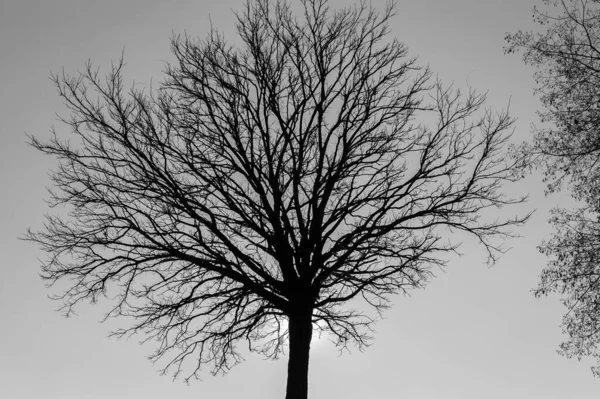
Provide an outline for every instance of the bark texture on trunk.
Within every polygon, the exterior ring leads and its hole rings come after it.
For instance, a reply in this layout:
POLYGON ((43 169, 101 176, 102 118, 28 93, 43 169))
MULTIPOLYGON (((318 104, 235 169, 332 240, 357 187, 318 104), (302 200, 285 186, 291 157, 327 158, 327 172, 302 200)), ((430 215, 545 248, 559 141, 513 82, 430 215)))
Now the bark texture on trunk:
POLYGON ((307 399, 308 395, 308 378, 309 360, 310 344, 312 336, 312 317, 311 312, 305 312, 307 313, 290 316, 288 323, 289 333, 289 353, 288 370, 286 394, 286 399, 307 399))

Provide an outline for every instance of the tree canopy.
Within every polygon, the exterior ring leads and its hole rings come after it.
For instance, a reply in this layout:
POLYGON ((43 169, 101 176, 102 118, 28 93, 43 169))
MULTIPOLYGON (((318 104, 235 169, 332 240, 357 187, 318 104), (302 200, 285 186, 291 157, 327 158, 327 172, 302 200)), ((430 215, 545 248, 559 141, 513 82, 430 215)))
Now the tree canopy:
POLYGON ((538 296, 553 292, 559 293, 568 310, 563 319, 563 328, 570 338, 561 345, 561 353, 569 357, 592 356, 598 360, 598 366, 592 368, 595 375, 600 376, 600 247, 600 102, 600 2, 596 0, 543 0, 545 8, 534 8, 534 19, 540 26, 541 33, 519 32, 507 35, 507 52, 522 51, 524 61, 536 68, 535 77, 543 108, 539 113, 541 126, 535 129, 532 143, 523 145, 520 150, 527 164, 544 171, 548 194, 567 186, 572 196, 582 205, 578 210, 554 209, 550 222, 556 229, 554 236, 538 248, 551 258, 547 268, 543 271, 540 284, 535 292, 538 296))
POLYGON ((330 9, 326 0, 302 0, 297 15, 288 2, 249 1, 235 19, 240 45, 232 46, 215 28, 200 41, 184 35, 172 38, 172 50, 177 62, 168 65, 159 88, 149 93, 124 88, 121 59, 104 78, 90 63, 79 75, 57 74, 53 80, 71 115, 63 120, 71 132, 70 140, 61 139, 57 132, 46 142, 32 137, 33 147, 60 160, 52 176, 51 203, 69 207, 69 217, 49 216, 44 229, 27 235, 50 255, 42 267, 44 278, 51 283, 64 280, 68 287, 60 296, 68 314, 78 303, 111 296, 113 307, 108 316, 131 316, 133 324, 115 334, 145 333, 160 344, 152 359, 166 359, 165 370, 193 378, 205 364, 215 373, 226 371, 241 360, 236 344, 246 341, 250 350, 272 357, 289 347, 287 398, 306 398, 310 342, 314 328, 325 330, 339 347, 366 345, 375 317, 352 308, 347 302, 360 299, 380 312, 389 306, 390 296, 424 286, 434 268, 445 265, 447 252, 456 251, 460 243, 455 232, 465 232, 484 246, 492 262, 502 250, 503 239, 529 216, 507 217, 499 209, 525 200, 504 195, 501 185, 515 180, 515 162, 504 153, 514 123, 507 111, 496 112, 484 108, 485 97, 471 90, 464 94, 433 79, 429 69, 420 66, 401 41, 388 37, 394 4, 379 13, 364 3, 339 10, 330 9))

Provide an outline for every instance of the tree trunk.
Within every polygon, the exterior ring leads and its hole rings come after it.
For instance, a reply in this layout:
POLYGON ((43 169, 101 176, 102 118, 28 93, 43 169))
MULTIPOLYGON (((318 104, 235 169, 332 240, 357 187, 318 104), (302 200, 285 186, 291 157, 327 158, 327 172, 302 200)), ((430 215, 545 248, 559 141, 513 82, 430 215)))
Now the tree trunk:
POLYGON ((309 358, 310 344, 312 336, 312 311, 302 313, 290 316, 288 321, 289 335, 289 351, 288 372, 286 394, 286 399, 307 399, 308 395, 308 378, 309 358))

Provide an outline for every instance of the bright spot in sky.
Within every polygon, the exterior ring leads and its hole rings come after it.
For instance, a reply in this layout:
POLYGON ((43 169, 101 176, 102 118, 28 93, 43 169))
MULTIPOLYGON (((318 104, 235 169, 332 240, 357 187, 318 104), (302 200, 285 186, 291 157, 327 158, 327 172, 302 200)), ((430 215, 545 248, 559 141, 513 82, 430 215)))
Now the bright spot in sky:
POLYGON ((323 330, 319 328, 319 326, 324 327, 326 323, 322 322, 314 322, 313 325, 313 334, 311 343, 311 347, 314 347, 318 345, 322 345, 323 343, 327 341, 328 332, 323 330))

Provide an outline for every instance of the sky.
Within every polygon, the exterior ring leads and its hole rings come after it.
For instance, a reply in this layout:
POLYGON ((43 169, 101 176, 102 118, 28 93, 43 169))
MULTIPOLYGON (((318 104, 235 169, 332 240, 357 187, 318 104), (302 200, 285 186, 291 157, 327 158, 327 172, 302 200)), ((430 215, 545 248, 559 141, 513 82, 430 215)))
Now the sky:
MULTIPOLYGON (((188 386, 163 375, 145 357, 153 348, 139 345, 135 338, 121 340, 107 339, 108 332, 126 321, 99 322, 108 303, 80 307, 78 316, 66 319, 56 310, 59 304, 48 299, 51 292, 38 277, 40 252, 33 244, 16 239, 29 227, 42 228, 44 214, 50 211, 44 201, 49 180, 47 173, 56 163, 27 146, 25 132, 46 139, 53 124, 59 131, 67 129, 57 121, 57 113, 67 116, 48 76, 63 69, 75 73, 89 59, 106 70, 124 49, 127 66, 125 76, 131 82, 160 81, 164 62, 170 60, 169 37, 186 31, 193 36, 204 37, 212 24, 234 40, 232 10, 241 8, 241 0, 200 1, 196 0, 0 0, 0 227, 0 396, 7 398, 85 399, 232 398, 283 398, 285 390, 286 358, 273 362, 252 354, 225 376, 212 377, 208 372, 188 386)), ((547 260, 535 248, 551 231, 546 222, 551 207, 572 205, 565 194, 546 198, 538 174, 505 189, 511 194, 530 194, 530 201, 512 212, 537 211, 529 224, 517 232, 522 236, 507 243, 512 248, 494 267, 487 267, 483 250, 467 241, 462 249, 463 256, 452 258, 425 289, 395 298, 393 307, 377 325, 372 345, 363 352, 339 353, 327 340, 315 340, 311 354, 309 397, 318 398, 498 399, 502 398, 591 399, 600 395, 600 380, 593 378, 587 360, 566 359, 555 353, 564 338, 559 327, 564 309, 555 295, 537 300, 531 293, 547 260)), ((511 104, 511 114, 518 118, 514 135, 516 141, 527 140, 540 101, 533 95, 532 69, 522 64, 519 56, 503 54, 505 32, 532 28, 531 9, 540 0, 398 0, 398 14, 392 21, 392 34, 402 41, 445 82, 488 92, 488 105, 497 110, 511 104)), ((382 9, 386 1, 372 0, 374 7, 382 9)), ((345 1, 331 0, 331 7, 344 6, 345 1)))

